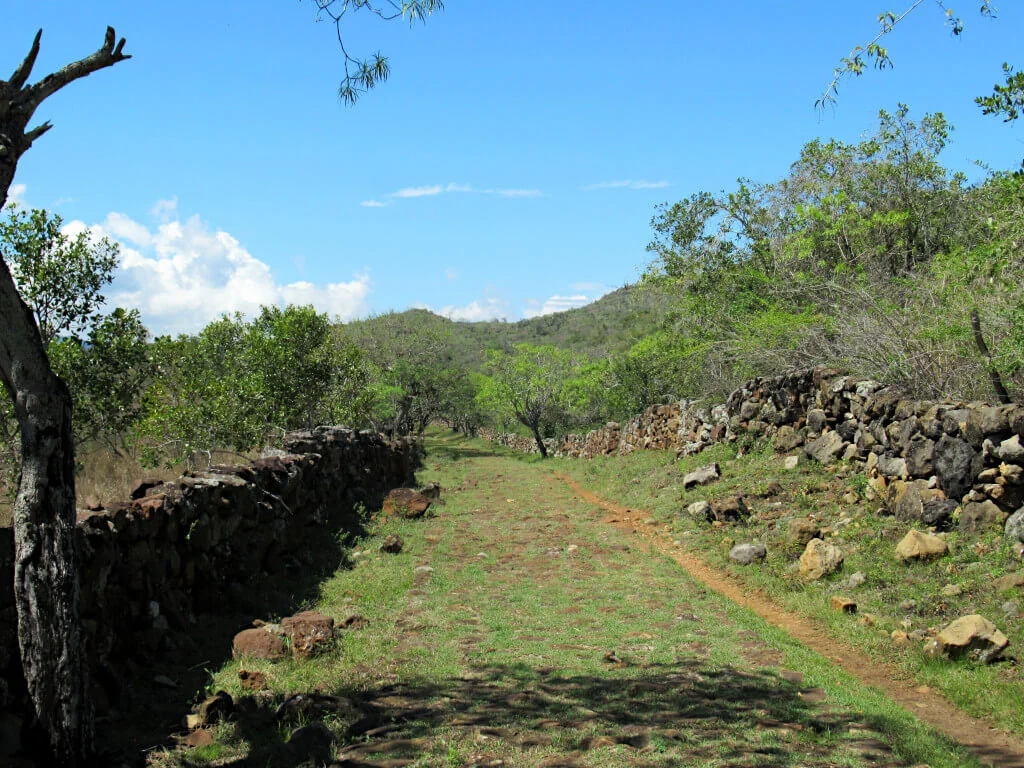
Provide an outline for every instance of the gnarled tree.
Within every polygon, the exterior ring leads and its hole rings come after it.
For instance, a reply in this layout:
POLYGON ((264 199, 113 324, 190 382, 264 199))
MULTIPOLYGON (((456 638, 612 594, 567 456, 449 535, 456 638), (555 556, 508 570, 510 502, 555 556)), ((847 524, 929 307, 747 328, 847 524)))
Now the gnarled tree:
MULTIPOLYGON (((75 548, 74 456, 71 423, 71 399, 66 385, 53 373, 33 313, 21 298, 10 270, 0 255, 0 379, 14 403, 21 434, 22 472, 13 514, 16 547, 15 580, 19 641, 24 672, 38 721, 48 733, 55 757, 64 765, 80 765, 92 752, 91 708, 87 698, 87 670, 83 631, 79 616, 79 590, 75 548)), ((36 35, 29 53, 7 81, 0 81, 0 208, 5 204, 20 158, 52 125, 48 122, 29 127, 37 108, 48 98, 72 82, 129 58, 123 51, 124 39, 117 41, 114 29, 108 26, 103 44, 97 51, 29 85, 29 79, 40 49, 41 31, 36 35)))

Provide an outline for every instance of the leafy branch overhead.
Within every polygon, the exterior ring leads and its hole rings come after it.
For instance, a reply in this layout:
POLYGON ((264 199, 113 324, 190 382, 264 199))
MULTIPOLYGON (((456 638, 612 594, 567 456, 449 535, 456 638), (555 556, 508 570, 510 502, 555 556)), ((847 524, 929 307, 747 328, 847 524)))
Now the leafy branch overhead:
MULTIPOLYGON (((834 70, 832 79, 816 102, 818 109, 837 101, 839 83, 849 75, 860 76, 870 66, 880 70, 891 68, 895 65, 889 53, 889 49, 880 43, 895 30, 893 29, 928 0, 913 0, 910 6, 901 13, 886 11, 878 16, 879 29, 876 35, 868 42, 852 49, 848 56, 842 58, 834 70)), ((945 15, 945 23, 954 36, 959 36, 964 30, 963 20, 942 0, 932 0, 945 15)), ((996 10, 992 0, 976 0, 979 4, 979 11, 982 16, 994 19, 996 10)))
POLYGON ((359 58, 350 54, 343 39, 342 30, 346 15, 364 10, 387 22, 400 18, 408 19, 410 25, 419 22, 425 23, 427 16, 443 9, 443 0, 412 0, 373 2, 369 0, 314 0, 317 6, 317 20, 329 20, 335 26, 338 42, 344 56, 344 76, 339 87, 339 96, 345 104, 354 104, 362 94, 389 78, 390 68, 387 57, 378 52, 367 58, 359 58))

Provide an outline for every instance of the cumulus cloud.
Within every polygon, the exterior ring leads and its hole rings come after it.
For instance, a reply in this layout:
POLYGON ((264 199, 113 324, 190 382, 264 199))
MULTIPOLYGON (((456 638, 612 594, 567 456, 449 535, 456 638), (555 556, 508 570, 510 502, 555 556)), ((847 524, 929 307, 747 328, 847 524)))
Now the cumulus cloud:
POLYGON ((621 189, 640 190, 664 188, 670 186, 670 182, 666 181, 626 180, 610 181, 591 184, 582 187, 582 191, 592 191, 608 189, 621 189))
POLYGON ((384 202, 372 199, 360 202, 361 207, 376 208, 380 208, 389 206, 391 204, 388 202, 384 202))
POLYGON ((166 222, 172 220, 177 217, 178 198, 175 196, 170 199, 158 200, 150 210, 150 214, 156 219, 161 222, 166 222))
MULTIPOLYGON (((113 305, 139 308, 149 326, 157 333, 194 332, 222 314, 240 312, 251 317, 262 305, 313 304, 318 310, 347 319, 366 313, 370 282, 367 274, 357 274, 351 281, 317 285, 304 281, 283 285, 276 282, 269 266, 255 257, 227 232, 212 229, 196 215, 182 222, 176 216, 152 230, 120 213, 110 213, 102 224, 89 227, 79 221, 72 222, 65 228, 72 233, 88 229, 96 236, 109 236, 121 244, 121 262, 107 298, 113 305)), ((171 215, 175 210, 165 205, 158 212, 171 215)))
POLYGON ((440 194, 445 191, 443 185, 429 185, 431 186, 411 187, 404 188, 390 194, 391 197, 400 198, 415 198, 427 196, 432 196, 440 194))
POLYGON ((508 317, 508 308, 506 302, 496 297, 475 300, 463 306, 449 305, 436 312, 454 321, 462 321, 473 322, 500 319, 508 317))
POLYGON ((8 189, 6 207, 12 205, 24 205, 24 196, 27 190, 27 186, 24 184, 18 183, 20 184, 12 184, 8 189))

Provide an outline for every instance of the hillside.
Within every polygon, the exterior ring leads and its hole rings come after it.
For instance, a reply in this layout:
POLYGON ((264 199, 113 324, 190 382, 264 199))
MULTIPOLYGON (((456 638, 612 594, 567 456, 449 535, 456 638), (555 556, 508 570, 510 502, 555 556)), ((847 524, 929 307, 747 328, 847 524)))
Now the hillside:
POLYGON ((481 364, 485 350, 506 349, 517 343, 548 344, 599 358, 626 350, 637 341, 660 327, 668 313, 669 301, 663 290, 649 286, 626 285, 583 307, 515 322, 494 321, 478 322, 455 321, 422 309, 412 309, 399 313, 391 313, 347 324, 345 328, 350 338, 358 344, 381 333, 386 324, 399 320, 421 329, 431 329, 450 338, 450 360, 475 370, 481 364))

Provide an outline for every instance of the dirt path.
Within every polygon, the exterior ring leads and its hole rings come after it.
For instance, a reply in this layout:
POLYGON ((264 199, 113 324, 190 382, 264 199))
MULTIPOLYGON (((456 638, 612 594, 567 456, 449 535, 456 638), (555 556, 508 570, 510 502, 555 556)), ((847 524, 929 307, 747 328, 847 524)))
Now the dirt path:
POLYGON ((965 714, 936 692, 901 679, 897 669, 873 660, 853 647, 841 645, 832 637, 801 618, 773 604, 768 597, 726 577, 722 572, 709 566, 701 559, 677 546, 658 528, 643 522, 651 516, 642 510, 622 507, 587 490, 569 476, 556 473, 556 477, 587 501, 597 505, 609 513, 606 522, 622 530, 636 534, 647 545, 671 557, 695 579, 735 603, 751 610, 765 620, 829 659, 866 684, 877 688, 921 719, 966 747, 982 762, 1001 768, 1024 768, 1024 741, 997 730, 985 721, 965 714))

